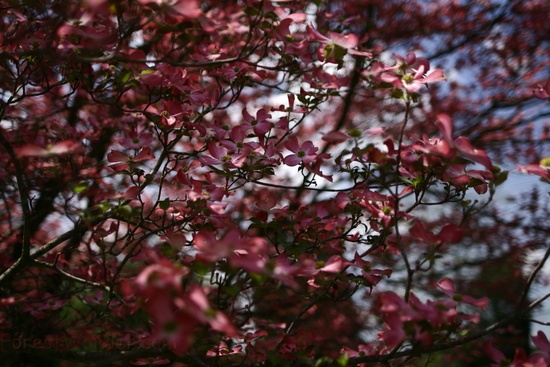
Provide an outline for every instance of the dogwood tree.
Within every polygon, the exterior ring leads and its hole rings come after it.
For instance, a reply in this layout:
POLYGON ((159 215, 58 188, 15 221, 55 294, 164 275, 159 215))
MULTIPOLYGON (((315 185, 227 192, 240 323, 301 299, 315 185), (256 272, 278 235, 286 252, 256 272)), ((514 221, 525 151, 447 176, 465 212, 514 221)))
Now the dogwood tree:
POLYGON ((550 294, 530 294, 550 253, 548 239, 548 201, 535 190, 513 214, 493 200, 510 171, 536 175, 549 183, 548 142, 548 5, 543 1, 468 2, 362 1, 268 1, 122 0, 41 1, 7 0, 0 2, 2 24, 0 62, 0 189, 0 353, 7 365, 76 365, 271 366, 395 366, 463 363, 545 367, 550 364, 550 344, 543 332, 531 327, 533 312, 550 294), (541 254, 533 264, 530 252, 541 254))

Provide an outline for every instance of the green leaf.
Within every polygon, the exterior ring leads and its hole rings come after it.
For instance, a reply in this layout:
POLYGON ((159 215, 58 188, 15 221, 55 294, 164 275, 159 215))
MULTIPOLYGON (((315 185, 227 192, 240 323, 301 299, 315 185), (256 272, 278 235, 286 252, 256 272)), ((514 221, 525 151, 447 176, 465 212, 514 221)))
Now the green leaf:
POLYGON ((349 359, 349 355, 346 353, 345 353, 339 357, 336 361, 339 366, 343 367, 347 366, 349 359))
POLYGON ((483 180, 475 178, 473 178, 470 180, 469 187, 473 187, 483 184, 484 182, 483 180))
POLYGON ((78 193, 76 194, 84 192, 89 186, 86 182, 81 182, 73 186, 73 192, 78 193))
POLYGON ((309 102, 308 97, 307 97, 303 95, 299 94, 296 96, 299 101, 305 105, 307 105, 309 102))
POLYGON ((499 186, 500 185, 506 181, 508 177, 508 171, 505 171, 495 174, 495 177, 493 181, 495 186, 499 186))
POLYGON ((259 12, 257 8, 253 7, 248 7, 244 9, 244 13, 249 16, 256 16, 259 12))
POLYGON ((210 266, 207 264, 203 262, 199 261, 195 261, 191 263, 191 268, 193 272, 202 277, 206 275, 210 270, 210 266))
POLYGON ((122 72, 118 79, 120 84, 125 85, 132 76, 132 74, 130 71, 126 70, 122 72))
POLYGON ((167 198, 159 202, 159 207, 164 210, 167 210, 170 206, 170 200, 167 198))
POLYGON ((399 89, 393 89, 391 92, 391 96, 392 98, 401 99, 405 99, 405 94, 403 90, 399 89))
POLYGON ((340 46, 333 44, 326 46, 324 52, 325 58, 330 60, 330 59, 338 61, 342 60, 345 55, 347 54, 347 50, 340 46))
POLYGON ((116 214, 127 220, 131 219, 133 215, 133 211, 131 206, 127 205, 121 205, 116 208, 116 214))
POLYGON ((324 365, 326 364, 324 363, 329 364, 334 361, 333 360, 327 357, 323 357, 319 359, 318 359, 315 364, 315 367, 319 367, 324 365))
POLYGON ((102 212, 100 213, 104 213, 107 212, 110 208, 111 210, 111 204, 108 202, 103 202, 96 205, 96 207, 102 212))
POLYGON ((159 252, 169 258, 176 256, 177 252, 168 242, 164 242, 159 245, 159 252))

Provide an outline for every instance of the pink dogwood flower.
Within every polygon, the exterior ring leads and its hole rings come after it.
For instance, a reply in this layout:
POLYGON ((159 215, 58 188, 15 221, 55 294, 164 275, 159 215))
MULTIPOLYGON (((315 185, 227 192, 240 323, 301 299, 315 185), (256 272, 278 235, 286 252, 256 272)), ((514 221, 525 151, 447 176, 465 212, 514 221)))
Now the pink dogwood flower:
POLYGON ((347 54, 372 58, 372 54, 369 52, 360 51, 355 49, 359 43, 358 37, 354 34, 341 34, 333 32, 327 32, 327 37, 318 32, 311 24, 307 24, 306 30, 309 37, 313 40, 321 43, 321 47, 317 50, 317 56, 320 61, 326 61, 332 63, 341 63, 343 57, 347 54))
POLYGON ((82 152, 83 148, 82 144, 79 143, 72 140, 65 140, 45 147, 45 148, 35 144, 27 144, 20 147, 16 149, 16 153, 18 157, 47 157, 68 154, 78 153, 82 152))
POLYGON ((212 233, 206 231, 202 231, 194 235, 194 245, 200 251, 196 258, 209 263, 217 261, 223 258, 227 258, 229 264, 237 268, 242 268, 250 272, 259 273, 265 273, 268 260, 269 260, 267 248, 265 240, 259 237, 253 237, 249 238, 241 236, 236 230, 231 230, 221 238, 217 239, 212 233))
POLYGON ((222 165, 227 166, 231 168, 237 167, 241 167, 246 159, 246 154, 236 153, 231 154, 225 146, 221 145, 214 141, 211 141, 208 145, 208 151, 211 156, 205 155, 199 158, 200 163, 204 165, 222 165))
POLYGON ((295 154, 286 155, 283 160, 284 163, 290 166, 295 166, 301 163, 306 164, 313 162, 317 156, 316 152, 318 151, 318 148, 314 146, 311 141, 307 141, 299 145, 298 139, 294 136, 291 136, 285 144, 285 147, 295 154))
POLYGON ((536 88, 533 89, 533 94, 536 98, 543 99, 550 99, 550 80, 545 84, 547 85, 538 84, 536 88))
POLYGON ((169 14, 183 17, 185 19, 195 19, 201 15, 200 3, 196 0, 138 0, 139 3, 150 6, 152 5, 164 10, 169 14))
POLYGON ((133 163, 141 162, 149 159, 153 159, 156 157, 151 154, 151 147, 146 147, 141 149, 139 153, 135 156, 116 150, 111 151, 107 156, 107 160, 112 163, 109 167, 115 171, 120 172, 128 169, 131 165, 133 163))
POLYGON ((167 261, 161 261, 144 269, 135 280, 138 294, 144 299, 146 309, 153 319, 153 339, 167 341, 170 348, 177 354, 183 354, 189 349, 195 327, 199 324, 208 324, 214 330, 222 332, 231 337, 238 335, 237 331, 226 316, 222 312, 212 309, 209 303, 204 289, 198 286, 191 286, 186 290, 182 285, 182 280, 188 273, 188 269, 178 267, 167 261))
POLYGON ((437 117, 436 125, 444 136, 442 137, 464 157, 474 162, 485 166, 487 170, 491 171, 493 167, 491 160, 484 150, 475 148, 466 137, 460 136, 453 140, 452 138, 453 132, 452 121, 449 115, 443 114, 439 114, 437 117))
POLYGON ((523 172, 540 176, 542 181, 549 182, 550 182, 550 167, 548 167, 538 164, 527 164, 529 165, 519 166, 518 165, 518 169, 522 172, 523 172))
POLYGON ((405 89, 408 92, 417 92, 423 84, 433 83, 447 80, 442 69, 436 69, 430 72, 430 62, 426 59, 417 57, 412 51, 404 58, 396 54, 392 55, 396 61, 395 66, 390 66, 380 63, 374 65, 372 69, 367 74, 373 75, 375 79, 380 82, 390 83, 393 87, 405 89))
POLYGON ((454 300, 472 305, 479 308, 484 309, 486 308, 489 302, 489 298, 485 297, 479 299, 475 299, 468 295, 460 294, 456 292, 456 288, 453 281, 448 278, 442 278, 437 284, 438 289, 454 300))
POLYGON ((271 118, 271 114, 267 113, 267 111, 263 109, 258 110, 255 117, 249 114, 245 107, 242 112, 244 120, 247 122, 249 126, 261 140, 265 135, 271 128, 271 122, 267 121, 268 118, 271 118))

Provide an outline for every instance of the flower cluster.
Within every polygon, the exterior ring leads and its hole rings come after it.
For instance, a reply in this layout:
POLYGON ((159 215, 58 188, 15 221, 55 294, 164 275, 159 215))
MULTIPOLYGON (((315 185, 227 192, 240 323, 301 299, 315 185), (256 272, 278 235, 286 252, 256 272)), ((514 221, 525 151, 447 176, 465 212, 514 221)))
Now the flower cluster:
POLYGON ((199 324, 207 324, 214 330, 222 332, 229 336, 237 336, 237 331, 228 318, 222 313, 213 309, 210 305, 204 288, 193 285, 188 288, 184 286, 186 277, 189 273, 189 269, 179 268, 169 262, 162 261, 144 269, 135 280, 136 289, 139 295, 143 298, 145 307, 153 320, 154 333, 153 335, 154 341, 166 341, 175 353, 182 354, 188 350, 196 328, 199 324))

